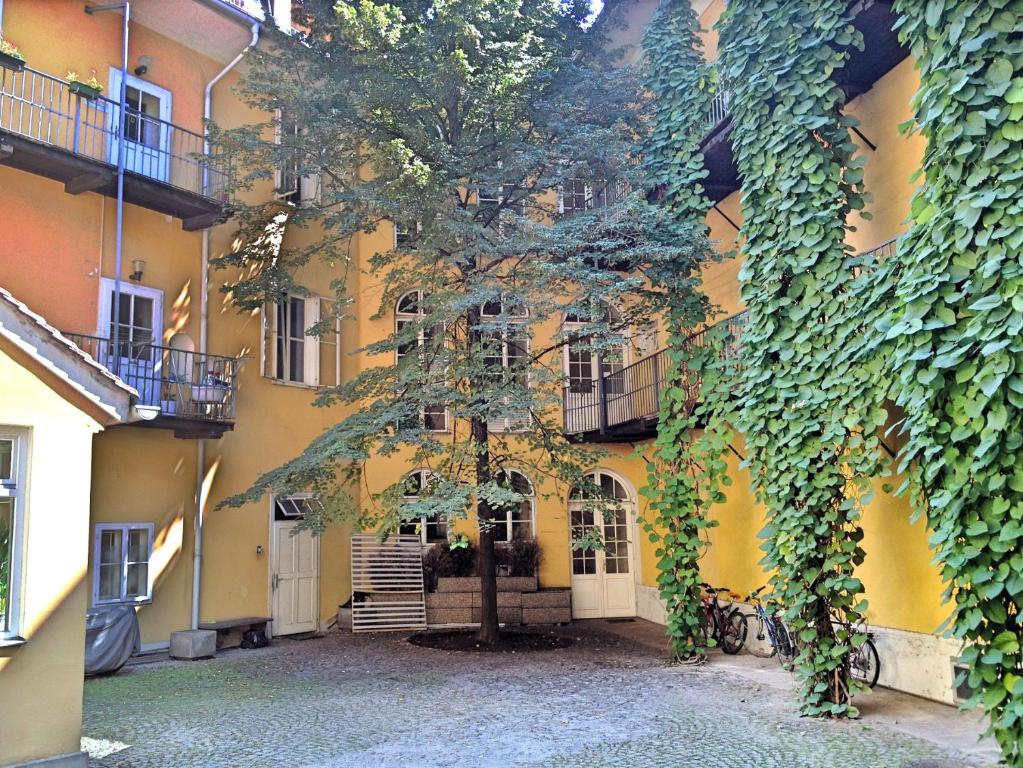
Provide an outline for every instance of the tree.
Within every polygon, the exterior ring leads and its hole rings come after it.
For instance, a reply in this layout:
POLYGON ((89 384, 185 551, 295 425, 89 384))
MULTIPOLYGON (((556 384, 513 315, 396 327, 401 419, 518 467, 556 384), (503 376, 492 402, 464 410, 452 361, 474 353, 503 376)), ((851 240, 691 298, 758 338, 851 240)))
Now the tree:
MULTIPOLYGON (((338 317, 367 312, 345 289, 352 238, 393 221, 402 233, 394 248, 372 255, 367 270, 383 289, 377 316, 388 316, 402 300, 405 311, 394 333, 359 350, 385 361, 321 393, 316 404, 351 403, 361 407, 315 439, 300 456, 265 475, 231 503, 240 504, 270 491, 313 489, 330 502, 309 524, 318 529, 337 518, 365 518, 356 490, 371 456, 402 453, 414 467, 429 467, 434 475, 411 504, 401 479, 375 495, 375 524, 386 535, 404 520, 477 517, 482 600, 480 640, 492 644, 498 637, 494 553, 495 515, 524 500, 505 469, 514 466, 549 483, 578 484, 593 452, 568 441, 560 418, 563 345, 585 345, 594 354, 613 355, 634 329, 657 319, 667 293, 689 294, 699 265, 711 252, 703 237, 645 200, 635 148, 647 122, 642 92, 627 73, 608 66, 607 40, 586 25, 587 3, 550 0, 401 0, 392 4, 305 2, 299 24, 307 31, 300 39, 274 34, 272 51, 257 53, 242 90, 251 105, 277 115, 266 124, 217 133, 221 146, 237 167, 240 190, 268 178, 282 165, 295 177, 318 175, 323 182, 318 199, 291 212, 291 225, 321 227, 323 235, 307 248, 262 249, 258 234, 272 214, 273 205, 239 206, 240 239, 253 244, 218 261, 246 276, 228 287, 239 308, 257 308, 295 289, 294 269, 317 257, 338 264, 336 316, 322 318, 317 330, 332 326, 338 317), (443 417, 451 427, 445 434, 430 429, 443 417)), ((578 546, 601 546, 591 536, 578 546)), ((612 504, 591 493, 599 507, 612 504)))

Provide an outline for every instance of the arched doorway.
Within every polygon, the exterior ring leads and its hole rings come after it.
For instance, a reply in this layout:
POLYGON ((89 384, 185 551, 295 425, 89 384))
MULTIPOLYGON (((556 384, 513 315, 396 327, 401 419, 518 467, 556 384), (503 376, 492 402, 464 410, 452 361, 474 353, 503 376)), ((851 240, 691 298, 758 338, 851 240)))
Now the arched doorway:
POLYGON ((581 619, 594 618, 625 617, 636 616, 636 543, 633 536, 635 526, 636 500, 623 481, 606 470, 595 470, 587 475, 590 481, 602 490, 603 495, 613 500, 612 505, 605 515, 597 506, 593 489, 573 487, 568 500, 571 542, 575 542, 595 527, 605 545, 603 550, 570 549, 571 565, 572 617, 581 619))

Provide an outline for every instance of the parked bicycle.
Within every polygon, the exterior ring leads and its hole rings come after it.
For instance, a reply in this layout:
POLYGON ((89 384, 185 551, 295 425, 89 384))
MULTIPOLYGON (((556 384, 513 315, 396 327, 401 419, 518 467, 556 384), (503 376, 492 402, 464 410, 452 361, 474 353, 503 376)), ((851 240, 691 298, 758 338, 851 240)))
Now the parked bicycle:
POLYGON ((713 587, 703 582, 700 586, 704 591, 701 599, 702 605, 702 623, 705 637, 708 641, 712 639, 719 645, 724 653, 731 655, 739 653, 745 642, 748 628, 745 618, 740 611, 732 602, 722 603, 718 596, 726 592, 733 601, 741 597, 724 587, 713 587))
POLYGON ((746 600, 754 609, 754 613, 744 615, 744 620, 749 624, 751 620, 755 621, 757 641, 768 639, 769 646, 766 650, 762 644, 751 645, 750 650, 754 655, 764 658, 777 657, 784 668, 789 669, 797 653, 795 640, 780 615, 780 610, 775 606, 767 604, 761 599, 760 594, 767 586, 763 586, 749 594, 746 600))
POLYGON ((848 622, 832 618, 834 626, 840 630, 845 628, 849 633, 849 639, 853 647, 848 658, 848 669, 851 676, 865 683, 872 690, 878 682, 880 671, 880 659, 874 640, 874 635, 865 624, 854 626, 848 622), (863 637, 861 641, 856 639, 859 635, 863 637))

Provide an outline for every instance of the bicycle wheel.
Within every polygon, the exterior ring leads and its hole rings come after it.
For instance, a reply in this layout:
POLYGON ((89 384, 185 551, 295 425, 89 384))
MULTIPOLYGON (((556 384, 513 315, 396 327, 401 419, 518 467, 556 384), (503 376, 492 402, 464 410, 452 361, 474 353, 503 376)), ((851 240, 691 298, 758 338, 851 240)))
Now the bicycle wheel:
POLYGON ((761 658, 769 658, 774 656, 777 652, 776 646, 773 634, 773 628, 766 626, 763 617, 759 614, 756 613, 744 615, 748 627, 751 619, 755 619, 757 631, 754 638, 759 641, 745 646, 750 653, 761 658))
POLYGON ((852 652, 850 659, 850 674, 855 678, 865 683, 870 688, 874 688, 879 678, 880 666, 879 656, 875 645, 870 639, 866 639, 860 647, 852 652))
POLYGON ((747 637, 748 627, 745 616, 736 608, 726 615, 720 618, 721 643, 722 651, 727 654, 732 655, 738 654, 741 650, 747 637))
POLYGON ((775 619, 775 627, 778 659, 784 669, 791 670, 797 651, 794 640, 786 624, 781 619, 775 619))

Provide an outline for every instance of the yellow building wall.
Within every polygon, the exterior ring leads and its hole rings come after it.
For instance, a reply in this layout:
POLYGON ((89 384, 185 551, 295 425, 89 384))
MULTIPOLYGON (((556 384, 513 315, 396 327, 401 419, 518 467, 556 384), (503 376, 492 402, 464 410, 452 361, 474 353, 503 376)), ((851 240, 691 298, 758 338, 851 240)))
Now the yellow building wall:
MULTIPOLYGON (((911 510, 908 500, 882 492, 883 480, 877 479, 873 498, 863 509, 865 562, 858 571, 870 605, 867 619, 876 625, 932 634, 947 617, 951 608, 943 600, 943 587, 929 547, 927 529, 922 520, 910 525, 911 510)), ((853 136, 866 160, 865 186, 871 197, 866 209, 872 218, 854 215, 849 222, 854 229, 847 242, 858 252, 868 251, 906 232, 910 201, 916 186, 909 180, 920 164, 924 148, 922 137, 900 135, 897 126, 912 117, 911 100, 919 82, 911 59, 905 60, 877 82, 871 90, 850 102, 846 111, 860 121, 859 129, 877 148, 871 151, 859 137, 853 136)), ((767 582, 768 576, 758 564, 762 556, 758 534, 765 524, 765 511, 752 492, 749 473, 732 454, 728 458, 732 486, 726 490, 727 501, 712 508, 711 515, 719 525, 708 532, 709 547, 700 567, 710 583, 725 585, 744 595, 767 582)), ((702 286, 722 318, 744 308, 739 295, 741 260, 738 256, 705 267, 702 286)), ((741 191, 731 194, 706 216, 709 234, 719 253, 738 252, 737 230, 725 217, 742 226, 741 191)), ((717 59, 717 32, 712 29, 724 7, 724 0, 710 0, 700 15, 708 60, 717 59)), ((655 562, 650 549, 644 550, 644 576, 655 562)), ((734 446, 740 454, 746 455, 739 435, 734 446)), ((897 487, 902 481, 897 476, 887 481, 897 487)))
POLYGON ((0 424, 25 427, 31 429, 23 601, 23 635, 28 641, 20 647, 0 649, 0 701, 4 702, 0 724, 0 766, 79 751, 83 687, 86 598, 86 559, 89 546, 89 488, 93 436, 100 426, 57 394, 4 353, 0 351, 0 380, 3 384, 3 395, 0 399, 0 424))

